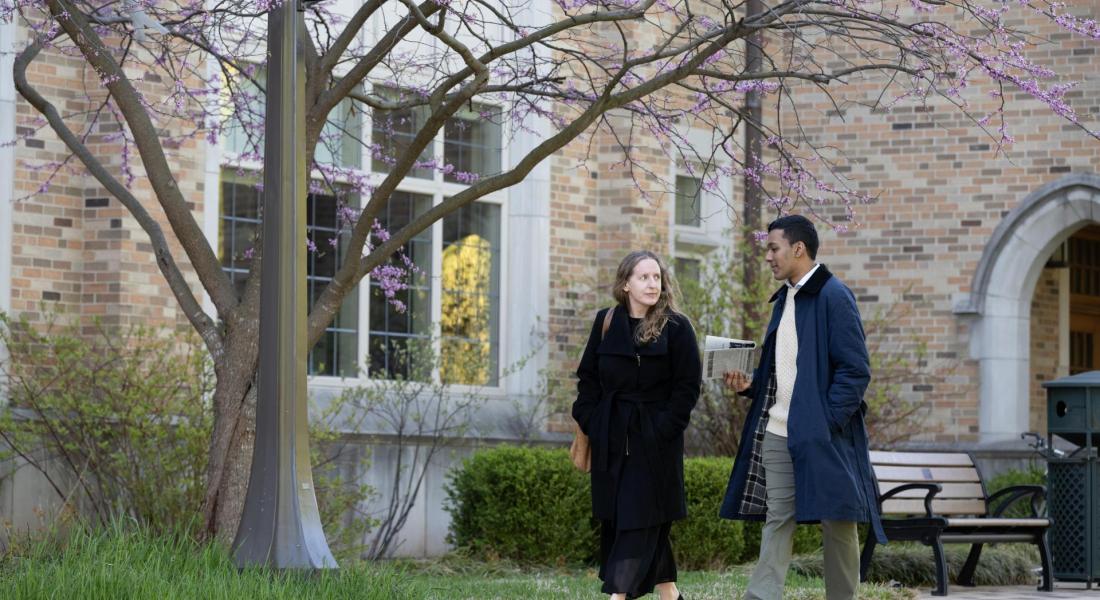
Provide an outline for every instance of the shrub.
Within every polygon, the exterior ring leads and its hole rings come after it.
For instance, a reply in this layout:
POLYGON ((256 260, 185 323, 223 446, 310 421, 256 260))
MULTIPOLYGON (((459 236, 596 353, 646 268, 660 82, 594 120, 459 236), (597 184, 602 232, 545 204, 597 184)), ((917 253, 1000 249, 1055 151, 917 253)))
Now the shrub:
MULTIPOLYGON (((1011 486, 1033 484, 1046 486, 1046 474, 1044 469, 1033 466, 1027 469, 1011 469, 986 479, 987 494, 991 495, 1000 490, 1011 486)), ((1002 516, 1008 517, 1024 517, 1031 514, 1030 497, 1015 501, 1002 516)), ((1044 508, 1040 504, 1040 510, 1044 508)), ((993 507, 994 511, 998 507, 993 507)))
POLYGON ((687 495, 688 518, 674 524, 670 535, 678 566, 688 569, 712 568, 738 564, 744 549, 743 522, 719 518, 718 513, 725 491, 732 465, 732 458, 690 458, 685 461, 685 483, 687 495))
POLYGON ((195 337, 141 327, 109 328, 98 322, 81 329, 78 325, 60 326, 52 319, 39 328, 0 314, 0 342, 8 351, 11 359, 0 363, 9 407, 0 412, 0 458, 15 457, 40 473, 71 511, 78 509, 103 526, 122 514, 158 531, 171 530, 193 523, 201 505, 211 421, 208 398, 213 388, 213 373, 208 355, 195 337))
MULTIPOLYGON (((449 542, 478 556, 544 564, 563 564, 596 561, 599 539, 598 524, 592 521, 588 476, 574 469, 565 450, 518 447, 499 447, 480 451, 463 461, 462 466, 450 474, 446 490, 446 508, 452 519, 449 542)), ((685 568, 715 567, 736 564, 743 553, 742 523, 720 519, 717 514, 724 494, 730 468, 730 459, 708 458, 685 460, 685 473, 689 518, 674 524, 671 536, 679 565, 685 568)))
POLYGON ((554 564, 586 562, 593 560, 598 549, 598 531, 592 520, 588 476, 575 470, 565 450, 522 447, 500 447, 477 452, 464 460, 461 467, 450 474, 445 489, 445 508, 453 518, 448 541, 479 556, 493 558, 506 558, 527 563, 554 564))

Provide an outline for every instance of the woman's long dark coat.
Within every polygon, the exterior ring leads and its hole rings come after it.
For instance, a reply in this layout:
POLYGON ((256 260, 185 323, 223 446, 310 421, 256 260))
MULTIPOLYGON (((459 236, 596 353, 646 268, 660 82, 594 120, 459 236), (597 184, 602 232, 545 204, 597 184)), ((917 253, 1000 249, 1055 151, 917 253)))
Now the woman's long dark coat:
MULTIPOLYGON (((795 474, 795 518, 799 523, 826 520, 870 522, 879 542, 885 543, 877 507, 874 478, 869 461, 867 433, 863 417, 866 406, 862 398, 870 379, 869 359, 860 316, 852 292, 822 265, 796 294, 795 317, 798 340, 797 371, 790 407, 787 439, 795 474)), ((766 421, 767 387, 775 362, 775 336, 788 294, 786 285, 770 298, 775 304, 764 342, 761 364, 755 369, 752 387, 745 393, 753 398, 720 515, 728 519, 764 520, 766 509, 764 488, 767 482, 750 478, 750 472, 761 473, 759 444, 766 421)))
POLYGON ((627 309, 619 305, 615 310, 607 333, 601 338, 605 309, 597 313, 578 371, 578 396, 572 411, 574 418, 590 439, 592 451, 592 511, 596 518, 614 521, 618 530, 648 527, 686 517, 683 466, 683 434, 699 395, 701 384, 701 362, 694 330, 687 318, 678 314, 671 315, 659 338, 647 344, 635 347, 627 309))

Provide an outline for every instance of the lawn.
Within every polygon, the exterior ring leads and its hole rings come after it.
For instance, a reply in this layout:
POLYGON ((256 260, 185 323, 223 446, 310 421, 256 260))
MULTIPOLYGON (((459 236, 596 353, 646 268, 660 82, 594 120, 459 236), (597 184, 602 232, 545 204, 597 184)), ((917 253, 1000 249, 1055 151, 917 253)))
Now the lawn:
MULTIPOLYGON (((484 572, 440 574, 439 563, 429 567, 407 571, 412 581, 423 582, 427 585, 427 598, 448 599, 506 599, 535 598, 544 600, 567 598, 608 598, 599 593, 600 584, 594 569, 564 569, 556 571, 516 570, 510 573, 491 568, 484 572)), ((687 600, 729 600, 740 597, 747 581, 747 573, 744 568, 723 572, 695 571, 680 573, 679 587, 687 600)), ((799 577, 792 574, 788 579, 787 592, 783 599, 825 599, 823 580, 799 577)), ((917 598, 916 590, 888 588, 881 586, 863 586, 860 591, 860 598, 886 600, 917 598)))
MULTIPOLYGON (((76 532, 62 540, 17 544, 0 558, 0 586, 5 600, 46 599, 222 600, 237 599, 441 599, 520 599, 601 598, 598 581, 592 568, 526 569, 510 564, 482 562, 455 556, 429 561, 402 561, 345 564, 342 569, 309 575, 252 570, 238 571, 225 551, 215 546, 202 546, 185 539, 153 536, 118 527, 98 533, 76 532)), ((681 589, 690 600, 737 598, 747 580, 743 568, 724 572, 682 572, 681 589)), ((791 575, 786 598, 825 598, 822 581, 791 575)), ((916 597, 912 590, 868 586, 861 590, 861 599, 899 599, 916 597)))

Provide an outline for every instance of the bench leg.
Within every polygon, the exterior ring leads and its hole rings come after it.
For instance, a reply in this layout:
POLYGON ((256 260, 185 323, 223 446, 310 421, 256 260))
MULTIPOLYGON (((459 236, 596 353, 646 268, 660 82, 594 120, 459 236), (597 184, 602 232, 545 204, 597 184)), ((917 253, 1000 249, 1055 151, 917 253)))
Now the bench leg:
POLYGON ((1045 532, 1038 536, 1037 543, 1042 565, 1042 581, 1037 590, 1048 592, 1053 591, 1052 564, 1050 548, 1047 538, 1047 532, 1045 532))
POLYGON ((976 569, 983 547, 983 543, 975 543, 972 546, 969 554, 958 576, 958 583, 961 585, 971 587, 975 586, 974 577, 976 569))
POLYGON ((937 537, 930 541, 929 545, 932 546, 936 568, 937 578, 937 586, 932 592, 933 596, 948 596, 948 572, 945 553, 942 543, 937 537))
POLYGON ((877 543, 873 530, 869 527, 865 543, 860 556, 860 582, 866 582, 870 566, 872 559, 873 553, 877 543))

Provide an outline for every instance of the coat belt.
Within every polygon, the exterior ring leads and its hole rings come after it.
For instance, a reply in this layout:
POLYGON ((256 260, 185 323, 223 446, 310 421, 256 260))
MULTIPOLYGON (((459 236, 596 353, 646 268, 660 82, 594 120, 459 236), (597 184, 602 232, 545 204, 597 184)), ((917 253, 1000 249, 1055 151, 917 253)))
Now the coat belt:
MULTIPOLYGON (((630 425, 636 421, 644 439, 657 440, 656 433, 653 429, 651 420, 643 416, 644 405, 655 403, 665 398, 667 394, 659 392, 635 393, 611 391, 603 396, 599 409, 601 416, 598 444, 594 447, 595 453, 593 457, 593 469, 597 471, 607 471, 610 449, 610 435, 612 410, 615 403, 627 403, 636 405, 631 421, 627 423, 627 434, 629 434, 630 425)), ((652 466, 652 461, 649 455, 650 449, 647 444, 641 444, 643 454, 647 462, 652 466)))

